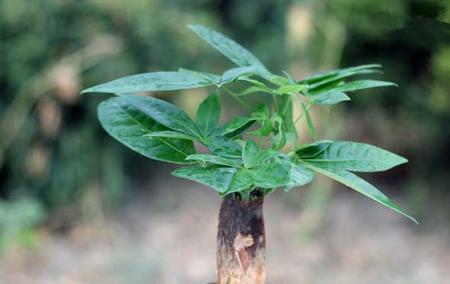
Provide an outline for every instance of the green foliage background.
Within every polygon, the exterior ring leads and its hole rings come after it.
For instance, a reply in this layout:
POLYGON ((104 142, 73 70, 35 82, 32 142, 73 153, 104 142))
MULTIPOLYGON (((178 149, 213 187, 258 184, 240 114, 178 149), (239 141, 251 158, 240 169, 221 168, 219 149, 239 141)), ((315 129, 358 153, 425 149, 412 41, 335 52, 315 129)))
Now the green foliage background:
MULTIPOLYGON (((337 136, 384 146, 409 158, 411 164, 392 175, 402 181, 399 188, 412 192, 413 199, 425 203, 429 194, 438 194, 448 188, 449 153, 450 119, 450 4, 437 0, 370 1, 366 0, 311 1, 242 1, 168 0, 164 1, 62 0, 23 1, 4 0, 0 2, 0 182, 1 208, 21 207, 23 197, 36 204, 31 211, 40 212, 22 222, 25 229, 42 219, 43 212, 60 227, 84 214, 83 205, 94 197, 112 207, 121 199, 127 178, 142 179, 161 164, 148 161, 126 150, 106 136, 97 121, 95 109, 100 99, 83 99, 77 95, 82 88, 125 75, 154 70, 173 70, 180 66, 200 70, 219 71, 229 66, 225 59, 192 36, 184 27, 189 23, 200 23, 224 32, 250 49, 273 70, 279 71, 284 66, 290 66, 288 71, 300 77, 323 70, 371 62, 384 64, 385 78, 399 83, 400 87, 354 96, 351 104, 344 106, 337 112, 343 127, 337 136), (133 171, 127 170, 133 164, 133 171)), ((199 96, 179 96, 175 94, 169 97, 188 110, 200 100, 199 96)))

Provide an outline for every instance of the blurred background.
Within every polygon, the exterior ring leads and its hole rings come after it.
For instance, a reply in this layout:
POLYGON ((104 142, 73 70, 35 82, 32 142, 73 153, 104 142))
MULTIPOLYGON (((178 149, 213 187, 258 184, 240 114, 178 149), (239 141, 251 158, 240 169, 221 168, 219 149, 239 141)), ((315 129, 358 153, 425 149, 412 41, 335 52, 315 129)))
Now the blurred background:
MULTIPOLYGON (((316 72, 365 63, 381 63, 384 67, 384 79, 399 83, 399 88, 377 89, 352 95, 352 102, 311 110, 320 138, 355 140, 378 145, 407 157, 410 163, 383 174, 372 174, 366 177, 419 220, 418 226, 350 190, 320 177, 310 186, 286 193, 278 192, 266 200, 268 283, 447 283, 450 274, 450 2, 439 0, 337 0, 333 1, 257 0, 133 0, 42 0, 36 1, 0 0, 0 283, 71 283, 207 283, 215 279, 215 233, 220 199, 213 191, 203 186, 169 176, 173 166, 145 159, 121 146, 100 128, 96 115, 96 106, 106 95, 78 95, 81 89, 122 76, 146 71, 175 70, 180 67, 220 73, 233 65, 184 27, 189 23, 200 23, 223 32, 250 49, 274 72, 289 71, 297 80, 316 72)), ((176 103, 192 114, 208 90, 190 90, 178 93, 153 94, 176 103)), ((238 111, 232 102, 224 98, 229 114, 238 111)), ((299 129, 302 137, 307 137, 305 129, 299 129)))

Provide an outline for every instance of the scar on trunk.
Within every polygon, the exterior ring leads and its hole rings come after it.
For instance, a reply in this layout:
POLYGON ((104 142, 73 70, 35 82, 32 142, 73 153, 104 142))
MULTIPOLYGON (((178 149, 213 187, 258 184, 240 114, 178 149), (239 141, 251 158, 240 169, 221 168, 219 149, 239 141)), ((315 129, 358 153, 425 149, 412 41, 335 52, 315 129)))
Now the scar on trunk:
POLYGON ((248 251, 246 251, 246 248, 253 246, 255 243, 253 238, 251 234, 247 235, 243 235, 240 233, 238 233, 234 240, 233 245, 233 249, 234 247, 236 257, 239 263, 240 267, 243 272, 247 272, 246 271, 250 265, 251 259, 251 257, 248 251))

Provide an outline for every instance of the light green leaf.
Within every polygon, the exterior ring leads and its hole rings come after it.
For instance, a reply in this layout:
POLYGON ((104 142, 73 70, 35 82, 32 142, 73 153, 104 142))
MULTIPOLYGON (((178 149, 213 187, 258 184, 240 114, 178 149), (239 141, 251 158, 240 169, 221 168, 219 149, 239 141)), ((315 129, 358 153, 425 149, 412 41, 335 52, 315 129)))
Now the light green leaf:
POLYGON ((315 128, 313 124, 312 119, 307 108, 304 104, 305 103, 301 102, 301 106, 305 116, 308 128, 310 132, 310 133, 314 140, 318 140, 317 139, 315 128))
POLYGON ((289 191, 293 188, 303 186, 311 182, 314 178, 314 172, 311 170, 300 164, 296 164, 292 163, 291 164, 289 168, 290 172, 290 179, 289 183, 285 186, 285 191, 289 191))
POLYGON ((138 74, 121 78, 102 84, 83 90, 81 94, 90 92, 105 93, 125 94, 154 91, 168 91, 203 87, 213 85, 213 82, 206 78, 185 72, 180 72, 171 71, 167 72, 157 72, 138 74))
POLYGON ((114 138, 131 149, 144 156, 157 160, 176 163, 189 163, 185 161, 186 157, 196 152, 191 141, 158 137, 152 137, 146 136, 154 131, 158 132, 167 130, 167 128, 158 123, 141 110, 131 105, 122 97, 115 97, 106 100, 101 103, 98 108, 98 114, 100 122, 104 129, 114 138))
POLYGON ((218 93, 214 93, 206 98, 200 105, 197 112, 197 124, 199 129, 200 129, 204 136, 208 136, 211 132, 215 130, 220 119, 221 112, 221 108, 220 104, 219 95, 218 93))
POLYGON ((339 141, 331 144, 322 152, 313 158, 303 159, 309 163, 323 168, 345 170, 359 172, 371 172, 384 171, 407 162, 408 160, 398 155, 372 145, 362 143, 343 141, 339 141))
POLYGON ((242 159, 245 167, 248 168, 255 166, 259 152, 259 148, 254 141, 248 140, 250 141, 247 141, 243 149, 242 155, 242 159))
POLYGON ((354 174, 346 171, 340 170, 336 170, 326 169, 309 164, 305 164, 305 166, 311 168, 311 169, 329 177, 355 190, 369 198, 387 207, 408 218, 417 224, 419 223, 412 217, 406 213, 402 209, 376 188, 372 185, 366 181, 354 174))
POLYGON ((194 154, 187 157, 186 160, 198 161, 207 162, 213 164, 226 166, 235 167, 241 167, 242 165, 242 160, 238 158, 229 158, 215 155, 205 154, 194 154))
POLYGON ((325 92, 312 95, 307 94, 307 96, 310 100, 312 102, 315 104, 326 105, 336 104, 340 102, 346 101, 350 101, 351 99, 344 93, 339 91, 335 91, 333 90, 331 91, 325 92))
POLYGON ((234 176, 229 188, 226 193, 227 194, 233 193, 236 192, 240 192, 244 190, 247 190, 253 186, 253 179, 251 174, 249 170, 245 169, 239 169, 234 176))
POLYGON ((333 88, 334 91, 345 92, 351 91, 355 91, 365 89, 380 87, 394 86, 398 85, 392 82, 391 82, 375 80, 355 80, 357 81, 352 81, 338 86, 333 88))
POLYGON ((256 66, 263 73, 269 73, 266 68, 259 59, 246 49, 234 41, 223 35, 217 32, 203 26, 199 25, 188 25, 188 28, 195 32, 200 38, 204 40, 213 47, 225 56, 235 63, 240 66, 256 66))
POLYGON ((194 122, 190 119, 188 115, 176 106, 165 101, 147 96, 123 95, 120 97, 123 101, 145 113, 161 124, 173 130, 187 134, 192 136, 201 137, 201 133, 194 122))
POLYGON ((284 85, 279 87, 278 89, 274 90, 274 93, 280 95, 294 93, 298 93, 307 88, 307 85, 291 84, 287 84, 289 85, 284 85))
POLYGON ((187 134, 175 131, 167 130, 163 130, 165 131, 155 131, 145 135, 145 136, 152 137, 157 137, 172 138, 185 140, 189 140, 198 141, 198 138, 187 134))
POLYGON ((334 70, 319 74, 309 77, 303 80, 299 81, 299 83, 304 83, 310 85, 316 84, 320 82, 325 82, 326 80, 333 79, 344 76, 344 78, 357 74, 364 74, 378 72, 377 70, 382 66, 378 64, 367 64, 365 65, 356 66, 340 69, 334 70))
POLYGON ((224 157, 231 158, 241 158, 242 154, 242 149, 241 145, 234 140, 231 139, 223 136, 218 136, 214 137, 210 137, 206 142, 206 145, 212 154, 224 157))
POLYGON ((197 71, 183 68, 179 68, 178 71, 178 72, 182 73, 186 73, 191 75, 198 76, 216 85, 220 85, 221 81, 221 76, 219 75, 214 74, 205 72, 197 71))
POLYGON ((286 168, 281 162, 274 162, 262 165, 253 169, 249 170, 251 174, 253 180, 253 184, 257 187, 266 188, 270 188, 270 189, 279 187, 284 186, 290 183, 291 178, 290 169, 286 168))
POLYGON ((236 80, 242 76, 252 74, 257 74, 258 72, 258 68, 254 66, 245 66, 243 67, 238 67, 230 69, 224 72, 221 78, 221 84, 226 84, 232 82, 236 80))
POLYGON ((212 167, 206 168, 194 166, 180 168, 172 172, 172 175, 182 178, 189 179, 208 186, 214 189, 220 193, 223 193, 227 191, 237 170, 235 168, 225 167, 212 167))

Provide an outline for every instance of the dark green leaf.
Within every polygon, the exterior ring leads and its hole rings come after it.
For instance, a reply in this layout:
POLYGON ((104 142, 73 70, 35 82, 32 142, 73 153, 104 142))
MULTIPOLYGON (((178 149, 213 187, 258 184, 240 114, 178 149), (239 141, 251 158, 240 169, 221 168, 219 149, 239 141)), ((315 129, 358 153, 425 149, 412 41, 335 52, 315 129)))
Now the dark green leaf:
POLYGON ((405 158, 380 148, 367 144, 344 141, 339 141, 331 144, 322 152, 313 158, 303 159, 309 163, 324 168, 345 170, 359 172, 369 172, 384 171, 407 162, 405 158))
POLYGON ((318 172, 331 178, 355 190, 369 198, 395 211, 408 218, 417 224, 418 222, 412 217, 406 213, 397 205, 371 184, 352 173, 342 170, 336 170, 326 169, 307 164, 304 165, 318 172))
POLYGON ((170 72, 157 72, 138 74, 125 77, 102 84, 83 90, 82 93, 94 92, 101 93, 129 94, 133 93, 153 91, 165 91, 185 89, 204 87, 214 84, 209 80, 203 77, 185 72, 176 72, 172 71, 170 72))
POLYGON ((218 93, 214 93, 206 98, 200 105, 197 112, 197 124, 199 129, 200 129, 204 136, 208 136, 211 132, 215 130, 220 119, 221 109, 219 97, 218 93))
POLYGON ((321 140, 310 144, 305 144, 300 146, 296 148, 295 152, 299 158, 304 159, 311 159, 316 157, 327 149, 333 142, 334 141, 326 140, 321 140))
POLYGON ((236 117, 231 121, 222 126, 217 132, 216 134, 219 135, 223 135, 229 137, 234 137, 238 135, 250 127, 256 120, 255 118, 251 117, 236 117))
POLYGON ((147 157, 162 161, 178 163, 186 163, 185 158, 195 152, 192 141, 157 137, 152 137, 146 136, 154 131, 165 131, 167 128, 156 122, 144 112, 130 104, 122 97, 114 97, 102 102, 98 108, 98 114, 100 122, 105 130, 114 138, 131 149, 147 157))
POLYGON ((197 182, 208 186, 214 189, 220 193, 223 193, 227 191, 237 170, 235 168, 225 167, 212 167, 206 168, 194 166, 180 168, 172 172, 174 176, 187 179, 192 180, 197 182))

